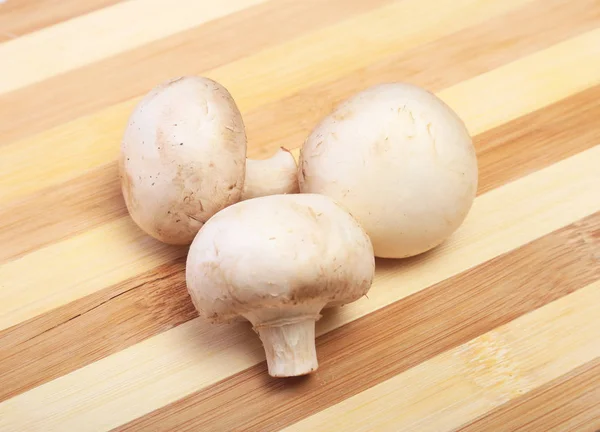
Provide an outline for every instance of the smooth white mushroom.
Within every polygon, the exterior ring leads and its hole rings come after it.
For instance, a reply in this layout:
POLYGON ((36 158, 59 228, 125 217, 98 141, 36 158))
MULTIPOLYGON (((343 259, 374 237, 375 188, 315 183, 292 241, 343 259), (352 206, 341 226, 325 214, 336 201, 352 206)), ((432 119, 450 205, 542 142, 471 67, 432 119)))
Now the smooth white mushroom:
POLYGON ((454 111, 435 95, 419 87, 402 83, 389 83, 372 87, 357 94, 340 105, 315 128, 302 147, 298 170, 299 184, 301 193, 317 193, 329 196, 348 209, 361 224, 371 239, 377 257, 402 258, 422 253, 440 244, 462 224, 473 202, 477 189, 478 175, 477 160, 471 138, 464 124, 454 111))
POLYGON ((326 196, 309 194, 267 196, 237 203, 217 213, 201 229, 191 245, 186 265, 187 286, 194 304, 201 316, 213 322, 230 322, 240 316, 250 321, 263 342, 270 375, 278 377, 302 375, 316 370, 318 365, 315 349, 315 323, 324 307, 349 303, 365 295, 371 286, 375 266, 372 245, 366 233, 352 216, 326 196))
POLYGON ((190 76, 174 79, 155 87, 136 106, 130 118, 123 137, 119 162, 122 192, 131 217, 142 230, 165 243, 189 245, 204 222, 221 209, 237 202, 245 196, 254 197, 269 193, 297 193, 297 181, 291 181, 297 170, 294 158, 289 152, 280 151, 271 160, 246 163, 247 138, 241 114, 229 92, 221 85, 207 78, 190 76), (245 185, 246 175, 250 181, 245 185))
POLYGON ((246 159, 246 174, 241 199, 244 200, 259 197, 284 193, 298 193, 299 189, 297 177, 297 165, 294 156, 286 148, 282 148, 269 159, 261 160, 246 159))

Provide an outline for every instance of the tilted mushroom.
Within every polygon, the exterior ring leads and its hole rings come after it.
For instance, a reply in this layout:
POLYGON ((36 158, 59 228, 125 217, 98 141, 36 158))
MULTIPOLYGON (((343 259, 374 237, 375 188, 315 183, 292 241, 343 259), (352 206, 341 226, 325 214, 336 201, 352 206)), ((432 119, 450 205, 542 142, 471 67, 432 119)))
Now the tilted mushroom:
POLYGON ((250 321, 263 342, 270 375, 280 377, 303 375, 315 370, 318 366, 315 348, 315 322, 325 306, 336 306, 354 301, 365 295, 371 286, 375 266, 372 246, 367 235, 352 216, 326 196, 309 194, 267 196, 237 203, 217 213, 201 229, 191 245, 186 265, 187 286, 194 304, 201 316, 213 322, 230 322, 240 316, 250 321))
POLYGON ((298 170, 301 193, 317 193, 329 196, 349 210, 361 224, 371 239, 377 257, 402 258, 422 253, 440 244, 461 225, 471 207, 476 193, 478 178, 477 160, 471 138, 464 124, 454 111, 432 93, 412 85, 401 83, 389 83, 372 87, 357 94, 339 106, 315 128, 302 147, 298 170))
POLYGON ((189 244, 205 221, 221 209, 237 202, 245 196, 254 197, 269 193, 294 193, 298 191, 295 160, 289 152, 280 151, 271 160, 246 162, 247 139, 241 114, 229 92, 221 85, 207 78, 190 76, 174 79, 155 87, 139 102, 131 115, 122 140, 119 164, 122 190, 129 213, 138 226, 152 236, 166 243, 177 244, 189 244))

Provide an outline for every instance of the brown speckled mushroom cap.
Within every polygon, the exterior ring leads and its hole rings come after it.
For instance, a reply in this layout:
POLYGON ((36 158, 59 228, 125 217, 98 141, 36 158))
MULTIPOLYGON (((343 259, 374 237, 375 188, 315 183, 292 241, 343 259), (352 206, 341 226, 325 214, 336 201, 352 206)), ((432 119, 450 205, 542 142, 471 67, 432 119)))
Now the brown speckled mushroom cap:
POLYGON ((232 97, 224 87, 209 79, 201 77, 181 77, 157 86, 139 102, 131 115, 122 140, 119 164, 122 190, 129 213, 138 226, 152 236, 166 243, 177 244, 189 244, 203 224, 218 211, 240 200, 245 177, 246 137, 241 115, 232 97))
POLYGON ((309 373, 317 368, 314 340, 314 324, 327 304, 342 304, 354 301, 366 294, 371 285, 374 273, 374 257, 371 243, 367 235, 352 216, 326 196, 309 194, 275 195, 242 201, 219 212, 204 225, 191 245, 186 266, 187 288, 200 315, 214 322, 226 322, 241 316, 249 320, 259 334, 265 348, 270 374, 274 376, 289 376, 309 373))
POLYGON ((371 284, 374 270, 374 256, 369 238, 351 215, 326 196, 312 194, 275 195, 243 201, 224 209, 208 221, 200 231, 190 247, 186 269, 187 285, 192 298, 201 315, 213 321, 227 321, 239 315, 254 314, 257 309, 272 309, 293 308, 303 303, 340 304, 355 301, 366 293, 371 284))

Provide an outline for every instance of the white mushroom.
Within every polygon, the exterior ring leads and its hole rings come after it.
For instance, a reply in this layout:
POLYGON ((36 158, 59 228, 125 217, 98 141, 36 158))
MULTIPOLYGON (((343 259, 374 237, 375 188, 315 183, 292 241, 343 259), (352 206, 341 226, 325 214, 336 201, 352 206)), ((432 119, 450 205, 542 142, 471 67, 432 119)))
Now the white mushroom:
POLYGON ((324 307, 352 302, 366 294, 372 283, 375 265, 372 246, 367 235, 352 216, 326 196, 309 194, 267 196, 237 203, 219 212, 202 227, 191 245, 186 266, 187 286, 194 304, 201 316, 213 322, 229 322, 240 316, 250 321, 263 342, 270 375, 278 377, 301 375, 309 373, 317 368, 315 345, 315 323, 324 307))
POLYGON ((426 90, 405 83, 390 83, 376 86, 359 93, 339 106, 315 128, 302 147, 298 170, 301 193, 317 193, 329 196, 348 209, 361 224, 371 239, 377 257, 402 258, 422 253, 440 244, 460 226, 469 211, 476 193, 478 172, 476 156, 470 135, 460 118, 440 99, 426 90))
POLYGON ((260 160, 246 159, 246 175, 241 200, 284 193, 298 193, 299 191, 297 176, 297 166, 294 156, 286 148, 282 148, 270 158, 265 160, 260 160))
POLYGON ((209 79, 201 77, 180 77, 157 86, 138 103, 129 120, 122 142, 119 163, 122 190, 128 210, 136 224, 147 233, 163 242, 175 244, 189 244, 205 221, 220 210, 242 199, 242 190, 246 196, 257 196, 268 193, 297 193, 297 181, 290 182, 297 170, 294 159, 290 153, 281 151, 270 160, 246 164, 246 133, 241 115, 232 97, 224 87, 209 79), (246 175, 250 184, 245 186, 246 175), (270 185, 262 184, 269 180, 270 185))

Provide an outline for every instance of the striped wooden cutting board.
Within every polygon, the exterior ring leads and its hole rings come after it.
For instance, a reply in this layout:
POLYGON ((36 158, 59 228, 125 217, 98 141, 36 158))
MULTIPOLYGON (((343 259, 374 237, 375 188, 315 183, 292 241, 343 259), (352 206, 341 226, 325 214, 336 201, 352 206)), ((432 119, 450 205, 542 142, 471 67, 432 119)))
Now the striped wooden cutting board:
POLYGON ((172 0, 8 0, 0 5, 0 431, 192 430, 199 431, 447 431, 457 429, 468 431, 592 431, 600 428, 600 0, 172 0), (212 326, 198 319, 184 287, 184 249, 160 244, 136 229, 125 209, 118 185, 116 159, 125 122, 136 101, 155 84, 181 74, 199 74, 218 80, 230 90, 243 112, 250 142, 249 157, 266 157, 279 146, 298 147, 314 125, 341 100, 375 83, 404 80, 434 91, 461 115, 474 137, 480 165, 479 194, 465 224, 442 246, 412 260, 378 260, 376 280, 368 297, 328 314, 318 324, 319 370, 308 378, 278 380, 268 377, 260 341, 247 325, 212 326))

